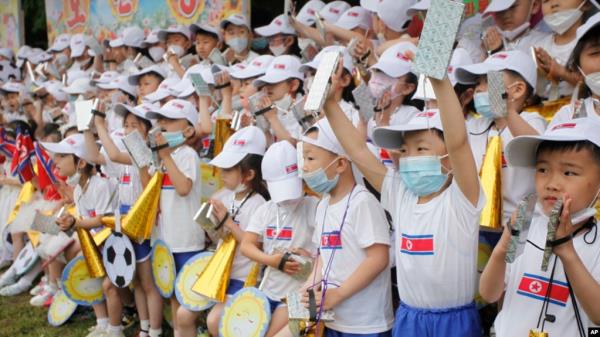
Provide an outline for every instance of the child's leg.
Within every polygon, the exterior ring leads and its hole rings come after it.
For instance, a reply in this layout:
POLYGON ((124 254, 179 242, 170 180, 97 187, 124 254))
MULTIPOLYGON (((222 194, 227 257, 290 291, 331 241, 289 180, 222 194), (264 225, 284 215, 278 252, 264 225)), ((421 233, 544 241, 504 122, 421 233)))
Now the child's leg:
POLYGON ((212 336, 218 336, 218 332, 219 322, 223 312, 224 307, 224 303, 216 303, 210 311, 207 318, 207 325, 209 332, 212 336))
POLYGON ((48 282, 51 283, 59 284, 62 274, 63 269, 64 271, 65 264, 60 261, 57 260, 59 259, 55 259, 55 260, 49 263, 48 266, 48 282))
POLYGON ((67 249, 65 250, 64 255, 67 262, 70 261, 78 255, 81 250, 81 248, 79 243, 77 240, 70 245, 69 245, 67 249))
POLYGON ((171 309, 172 319, 173 333, 174 337, 180 337, 179 330, 179 328, 177 318, 177 312, 180 306, 178 301, 177 300, 175 295, 173 294, 170 300, 171 309))
MULTIPOLYGON (((146 295, 140 281, 138 276, 136 276, 133 281, 134 285, 134 297, 139 320, 140 320, 140 323, 145 322, 148 324, 149 320, 148 307, 146 295)), ((147 328, 141 330, 148 332, 147 328)))
POLYGON ((107 328, 109 323, 107 310, 106 303, 104 300, 103 302, 92 305, 93 310, 96 317, 97 323, 97 327, 100 328, 105 329, 107 328))
POLYGON ((269 328, 266 334, 266 337, 271 337, 276 336, 282 329, 287 328, 288 318, 288 313, 287 306, 283 305, 279 305, 272 314, 270 323, 269 328))
POLYGON ((150 328, 154 330, 160 330, 161 328, 163 316, 162 312, 163 306, 163 299, 157 289, 152 278, 151 265, 149 260, 137 264, 137 271, 141 286, 145 292, 148 311, 148 315, 150 323, 150 328))
POLYGON ((11 233, 11 236, 13 244, 13 261, 16 260, 17 256, 24 247, 25 245, 25 232, 18 232, 14 233, 11 233))
POLYGON ((177 311, 177 317, 178 329, 180 337, 195 337, 197 334, 197 330, 196 321, 200 313, 189 311, 181 305, 177 311))
POLYGON ((108 311, 109 322, 112 327, 120 327, 122 322, 121 320, 122 318, 123 304, 120 298, 117 287, 113 285, 109 278, 105 277, 103 281, 103 290, 105 294, 106 300, 106 306, 105 306, 108 311))

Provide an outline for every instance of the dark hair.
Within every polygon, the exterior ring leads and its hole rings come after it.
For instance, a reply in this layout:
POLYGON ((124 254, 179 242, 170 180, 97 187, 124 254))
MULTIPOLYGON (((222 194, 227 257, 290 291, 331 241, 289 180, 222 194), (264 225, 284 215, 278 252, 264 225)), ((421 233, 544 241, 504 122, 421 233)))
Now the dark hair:
POLYGON ((240 168, 242 175, 247 173, 251 170, 255 171, 254 178, 250 182, 250 188, 254 191, 262 196, 267 200, 271 199, 270 198, 267 187, 262 178, 262 174, 261 167, 263 156, 255 154, 247 154, 236 166, 240 168))
MULTIPOLYGON (((473 84, 465 84, 457 83, 454 87, 455 93, 460 100, 460 96, 470 89, 474 89, 475 85, 473 84)), ((465 107, 464 111, 475 111, 475 109, 474 100, 472 99, 465 107)))
MULTIPOLYGON (((86 164, 81 173, 82 173, 88 177, 88 178, 92 176, 95 165, 92 164, 86 161, 86 164)), ((71 154, 73 157, 75 165, 77 165, 81 159, 81 158, 74 154, 71 154)))
MULTIPOLYGON (((580 62, 581 55, 584 49, 590 46, 600 45, 600 25, 597 25, 592 28, 584 35, 581 37, 573 50, 569 59, 567 63, 567 69, 573 72, 579 72, 580 62)), ((579 97, 585 98, 591 96, 591 91, 586 85, 582 85, 580 90, 579 97)))
POLYGON ((409 84, 414 84, 415 88, 409 95, 405 96, 405 97, 402 103, 404 105, 410 105, 414 94, 418 85, 418 79, 417 75, 414 74, 410 72, 406 74, 406 83, 409 84))
POLYGON ((578 152, 582 150, 589 150, 597 164, 600 165, 600 147, 587 140, 582 141, 562 141, 558 142, 554 141, 543 141, 538 147, 536 154, 536 158, 543 152, 557 152, 562 153, 572 151, 578 152))
POLYGON ((530 106, 537 105, 541 103, 541 99, 537 94, 536 96, 534 88, 525 80, 525 79, 522 75, 515 71, 508 69, 504 70, 509 73, 509 75, 516 78, 521 81, 523 81, 526 85, 526 94, 525 107, 530 106))
POLYGON ((48 123, 43 126, 42 132, 41 134, 43 138, 53 135, 56 135, 58 140, 60 141, 62 137, 61 133, 60 132, 60 127, 58 124, 54 123, 48 123))
POLYGON ((356 87, 354 80, 351 73, 346 69, 344 67, 343 71, 342 76, 350 76, 351 80, 349 85, 343 88, 342 95, 342 99, 347 102, 351 103, 356 106, 356 103, 353 96, 352 92, 356 87))
POLYGON ((139 81, 142 77, 147 76, 153 76, 159 80, 159 82, 162 82, 165 78, 157 72, 152 71, 147 73, 146 73, 142 75, 138 78, 137 84, 139 85, 139 81))
POLYGON ((25 133, 29 135, 33 138, 34 136, 35 128, 27 122, 20 120, 14 120, 8 124, 9 128, 14 130, 15 132, 15 137, 17 132, 15 131, 20 130, 21 133, 25 133))

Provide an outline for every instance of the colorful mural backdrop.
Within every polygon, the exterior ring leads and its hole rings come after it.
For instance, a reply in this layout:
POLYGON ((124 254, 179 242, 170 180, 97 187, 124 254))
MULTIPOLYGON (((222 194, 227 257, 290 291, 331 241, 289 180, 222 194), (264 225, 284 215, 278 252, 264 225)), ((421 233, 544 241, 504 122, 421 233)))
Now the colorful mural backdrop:
POLYGON ((83 32, 95 36, 100 40, 113 37, 123 28, 130 25, 136 25, 149 31, 156 27, 165 27, 174 23, 189 24, 197 22, 207 22, 217 24, 222 18, 234 13, 245 13, 249 18, 250 10, 250 0, 166 0, 162 1, 154 0, 45 0, 48 35, 49 41, 53 41, 54 37, 63 32, 74 34, 83 32))
POLYGON ((20 23, 20 0, 0 0, 0 47, 10 48, 16 51, 20 46, 22 42, 23 36, 20 23))

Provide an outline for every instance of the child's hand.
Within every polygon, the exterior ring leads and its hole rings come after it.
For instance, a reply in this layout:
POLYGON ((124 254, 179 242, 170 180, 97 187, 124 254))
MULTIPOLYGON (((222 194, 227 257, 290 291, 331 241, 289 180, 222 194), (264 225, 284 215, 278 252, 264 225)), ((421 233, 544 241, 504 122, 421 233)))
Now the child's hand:
POLYGON ((340 57, 336 71, 333 74, 330 80, 331 83, 329 91, 327 96, 327 100, 328 102, 337 104, 336 91, 341 88, 342 84, 343 65, 343 61, 341 57, 340 57))
MULTIPOLYGON (((169 156, 173 150, 174 149, 167 146, 166 147, 159 150, 158 153, 160 159, 162 160, 169 156)), ((163 145, 168 145, 166 140, 162 134, 163 133, 158 133, 156 137, 156 145, 157 147, 161 147, 163 145)))
POLYGON ((231 96, 232 90, 231 81, 229 73, 226 71, 222 71, 218 73, 217 73, 215 77, 215 82, 216 86, 219 86, 226 85, 226 86, 220 89, 223 96, 231 96))
POLYGON ((356 59, 362 60, 369 50, 373 50, 373 45, 371 41, 366 37, 362 37, 362 38, 358 40, 354 48, 350 51, 352 56, 356 59))
POLYGON ((61 231, 67 231, 72 228, 75 224, 75 219, 72 215, 68 214, 64 214, 56 220, 57 225, 60 227, 61 231))
MULTIPOLYGON (((323 304, 323 310, 329 310, 335 307, 341 303, 344 299, 341 293, 341 288, 329 288, 325 293, 325 300, 323 304)), ((315 294, 316 307, 320 308, 322 300, 322 294, 321 290, 314 288, 315 294)), ((308 292, 304 292, 302 298, 301 302, 305 305, 306 308, 309 308, 309 297, 308 292)))
MULTIPOLYGON (((219 222, 222 222, 228 214, 227 208, 224 206, 223 202, 217 199, 210 199, 209 202, 213 207, 213 215, 217 218, 219 222)), ((224 225, 227 226, 229 222, 228 220, 224 225)))
POLYGON ((502 235, 499 241, 494 250, 499 252, 503 257, 507 254, 508 248, 511 238, 511 229, 510 227, 515 224, 516 218, 516 211, 511 215, 510 225, 505 225, 503 229, 502 235))
MULTIPOLYGON (((300 264, 290 258, 286 261, 282 270, 281 271, 289 275, 293 275, 297 273, 300 269, 300 264)), ((282 253, 276 253, 272 255, 272 259, 273 265, 271 266, 277 269, 278 269, 284 254, 282 253)))
MULTIPOLYGON (((576 229, 571 220, 571 214, 570 207, 571 209, 572 199, 566 192, 563 196, 564 203, 562 212, 560 216, 560 220, 556 233, 555 240, 559 240, 572 235, 575 229, 576 229)), ((553 252, 559 257, 575 252, 572 239, 554 247, 553 252)))
POLYGON ((489 27, 484 33, 482 40, 483 45, 488 54, 500 49, 503 45, 503 41, 502 36, 496 27, 489 27))
POLYGON ((539 47, 534 48, 534 49, 538 67, 543 71, 548 74, 550 71, 552 64, 554 60, 544 49, 540 47, 539 47))
POLYGON ((312 257, 312 254, 306 250, 302 248, 293 248, 289 250, 291 251, 290 252, 297 255, 308 257, 312 257))

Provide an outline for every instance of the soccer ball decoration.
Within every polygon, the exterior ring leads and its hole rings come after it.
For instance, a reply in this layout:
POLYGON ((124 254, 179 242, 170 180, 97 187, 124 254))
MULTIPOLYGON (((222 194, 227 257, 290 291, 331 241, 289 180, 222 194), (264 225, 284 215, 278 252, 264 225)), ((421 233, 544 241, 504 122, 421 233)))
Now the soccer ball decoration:
POLYGON ((136 261, 135 252, 132 244, 128 237, 121 233, 115 232, 109 236, 104 245, 103 252, 103 262, 108 276, 112 283, 119 288, 123 288, 128 286, 132 280, 134 276, 136 265, 136 261))
POLYGON ((28 272, 35 264, 38 260, 39 256, 35 250, 35 249, 30 241, 20 252, 14 262, 14 266, 15 270, 17 276, 20 276, 28 272))

